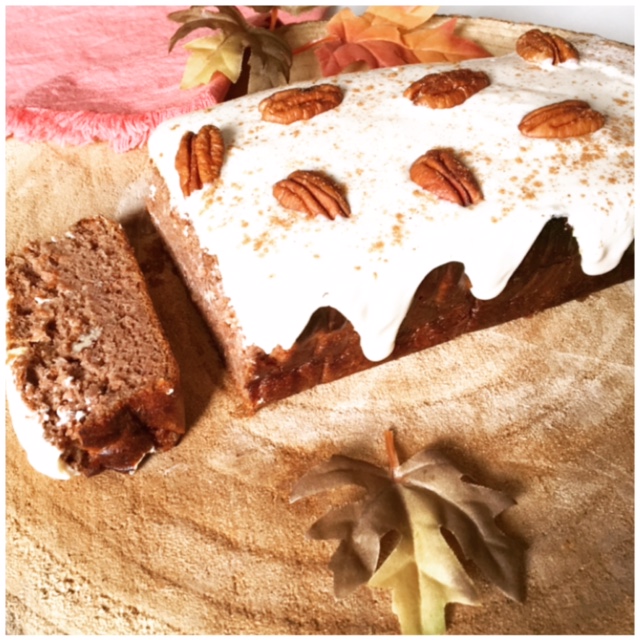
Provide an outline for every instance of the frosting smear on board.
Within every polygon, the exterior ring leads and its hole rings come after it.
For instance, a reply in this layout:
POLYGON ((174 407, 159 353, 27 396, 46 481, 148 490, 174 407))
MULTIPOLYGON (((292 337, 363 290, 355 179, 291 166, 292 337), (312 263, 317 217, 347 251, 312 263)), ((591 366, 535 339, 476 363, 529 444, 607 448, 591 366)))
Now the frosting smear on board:
MULTIPOLYGON (((530 64, 515 54, 448 65, 412 65, 322 79, 316 84, 338 84, 345 96, 339 105, 310 119, 285 125, 262 120, 258 104, 273 91, 248 96, 162 123, 149 139, 149 153, 169 189, 172 207, 191 223, 203 250, 217 258, 224 290, 234 310, 246 345, 256 345, 268 353, 278 346, 290 349, 315 310, 329 305, 342 313, 359 333, 364 356, 373 361, 382 360, 392 352, 396 334, 420 282, 433 269, 452 260, 463 263, 476 298, 487 299, 498 296, 550 217, 566 217, 579 244, 583 271, 590 276, 613 270, 634 237, 633 51, 576 34, 573 44, 580 49, 580 62, 555 66, 530 64), (437 198, 410 180, 409 169, 414 161, 431 148, 451 148, 474 174, 485 198, 467 208, 437 198), (273 186, 296 170, 321 171, 343 187, 352 213, 349 217, 312 217, 283 208, 273 195, 273 186), (220 129, 227 149, 218 182, 183 196, 175 160, 182 135, 211 123, 220 129), (526 138, 517 129, 522 118, 536 108, 569 99, 583 100, 605 117, 605 126, 589 135, 559 140, 526 138), (485 71, 492 83, 455 108, 435 109, 415 105, 402 93, 423 75, 458 68, 485 71)), ((309 82, 291 86, 314 86, 309 82)))

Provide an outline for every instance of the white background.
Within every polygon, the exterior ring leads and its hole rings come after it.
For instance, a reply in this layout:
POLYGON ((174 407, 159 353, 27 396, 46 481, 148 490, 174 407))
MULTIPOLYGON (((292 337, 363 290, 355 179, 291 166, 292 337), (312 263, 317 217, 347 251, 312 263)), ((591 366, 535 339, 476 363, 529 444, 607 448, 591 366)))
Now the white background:
MULTIPOLYGON (((519 22, 525 22, 568 29, 579 32, 594 33, 607 38, 630 44, 635 44, 635 11, 633 6, 631 4, 624 6, 551 6, 535 6, 467 5, 463 6, 439 5, 438 13, 465 15, 476 17, 487 17, 519 22)), ((362 13, 368 4, 348 6, 356 13, 362 13)))

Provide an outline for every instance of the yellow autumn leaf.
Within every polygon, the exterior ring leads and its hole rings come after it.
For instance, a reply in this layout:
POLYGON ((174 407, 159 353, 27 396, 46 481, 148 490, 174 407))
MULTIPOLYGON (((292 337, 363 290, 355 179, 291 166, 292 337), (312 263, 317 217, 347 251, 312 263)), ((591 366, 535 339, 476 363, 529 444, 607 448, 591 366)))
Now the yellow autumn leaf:
POLYGON ((219 72, 226 76, 231 82, 236 82, 242 70, 242 56, 244 45, 241 35, 232 35, 227 37, 221 35, 199 38, 183 45, 190 52, 181 83, 181 89, 189 89, 201 85, 209 83, 215 73, 219 72))
POLYGON ((408 515, 409 530, 405 531, 397 546, 369 581, 369 587, 392 590, 392 608, 400 623, 402 633, 406 635, 433 635, 446 633, 445 606, 451 602, 472 605, 477 603, 476 590, 461 564, 440 533, 441 523, 436 515, 439 511, 437 503, 427 495, 418 494, 415 490, 399 487, 399 493, 408 515))
POLYGON ((181 87, 190 88, 206 83, 217 73, 224 75, 234 84, 239 81, 243 68, 244 54, 249 49, 251 53, 251 58, 254 62, 247 71, 250 78, 255 74, 263 76, 269 86, 277 86, 284 81, 288 81, 293 58, 290 46, 283 38, 267 29, 251 25, 234 6, 218 6, 214 12, 205 7, 195 7, 170 13, 168 19, 181 24, 169 41, 169 52, 180 41, 195 31, 204 28, 212 29, 216 34, 207 38, 200 38, 184 45, 191 54, 186 67, 181 87))

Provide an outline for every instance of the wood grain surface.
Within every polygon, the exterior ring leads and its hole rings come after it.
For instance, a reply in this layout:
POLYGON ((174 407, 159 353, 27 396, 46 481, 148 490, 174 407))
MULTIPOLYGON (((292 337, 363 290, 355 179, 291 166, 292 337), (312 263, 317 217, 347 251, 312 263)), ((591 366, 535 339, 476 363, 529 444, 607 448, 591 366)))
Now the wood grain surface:
MULTIPOLYGON (((293 397, 250 417, 242 411, 213 342, 151 226, 142 205, 148 164, 144 149, 118 156, 104 145, 63 149, 50 144, 26 144, 7 140, 7 249, 11 251, 33 238, 57 234, 82 216, 101 213, 122 221, 137 250, 159 314, 182 369, 189 431, 176 450, 150 458, 134 477, 108 473, 93 478, 54 482, 30 469, 6 418, 6 633, 23 634, 391 634, 399 631, 388 593, 362 587, 345 600, 334 599, 328 562, 335 545, 308 540, 304 534, 313 521, 344 496, 328 494, 289 505, 291 484, 310 467, 337 452, 384 464, 384 431, 393 426, 401 455, 408 456, 427 445, 440 447, 475 480, 510 494, 518 501, 500 520, 502 527, 527 547, 527 597, 523 604, 512 603, 471 568, 482 594, 482 607, 449 606, 449 631, 454 634, 631 634, 634 628, 633 514, 634 484, 634 295, 633 281, 529 318, 478 333, 293 397)), ((522 26, 474 19, 464 27, 497 55, 511 47, 522 26)))

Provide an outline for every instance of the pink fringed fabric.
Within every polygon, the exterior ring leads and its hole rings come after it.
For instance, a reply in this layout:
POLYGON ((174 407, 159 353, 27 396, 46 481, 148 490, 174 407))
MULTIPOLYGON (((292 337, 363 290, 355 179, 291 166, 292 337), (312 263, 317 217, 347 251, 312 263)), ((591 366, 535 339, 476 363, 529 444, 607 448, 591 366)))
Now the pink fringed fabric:
MULTIPOLYGON (((144 145, 150 133, 161 120, 197 109, 209 107, 224 99, 230 85, 226 78, 218 77, 206 87, 183 91, 179 87, 188 54, 179 43, 170 54, 167 46, 178 25, 167 18, 169 12, 187 7, 147 6, 15 6, 6 8, 6 134, 25 141, 40 140, 77 146, 103 140, 120 152, 144 145)), ((303 14, 300 19, 319 19, 322 14, 303 14)), ((242 9, 245 15, 252 14, 251 10, 242 9)))

